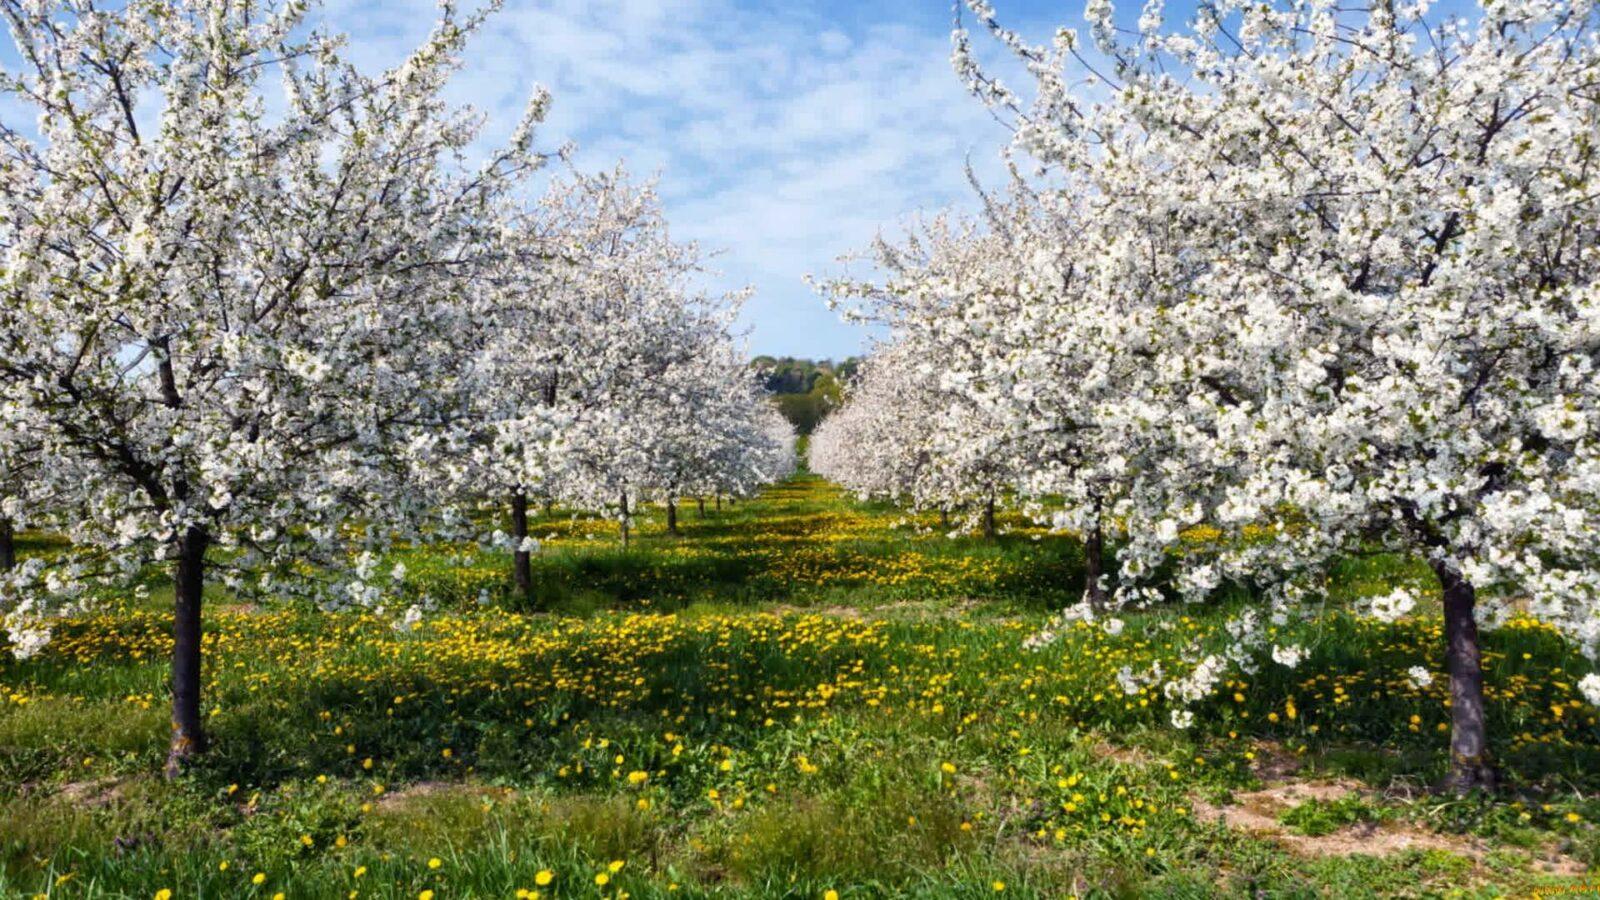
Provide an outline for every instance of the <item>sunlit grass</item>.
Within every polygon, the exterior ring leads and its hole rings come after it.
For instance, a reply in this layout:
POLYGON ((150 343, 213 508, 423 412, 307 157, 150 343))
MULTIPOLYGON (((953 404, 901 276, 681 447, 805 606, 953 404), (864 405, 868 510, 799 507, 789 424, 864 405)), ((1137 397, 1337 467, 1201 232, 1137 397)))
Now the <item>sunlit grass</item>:
MULTIPOLYGON (((1172 730, 1160 692, 1123 693, 1115 675, 1121 667, 1183 669, 1185 650, 1225 644, 1224 607, 1175 608, 1132 617, 1119 636, 1081 623, 1043 652, 1021 649, 1062 588, 1043 573, 1072 570, 1069 538, 948 538, 933 519, 851 502, 804 478, 702 520, 687 508, 682 539, 650 533, 627 552, 575 525, 543 550, 540 583, 573 617, 478 605, 470 580, 447 610, 413 630, 396 630, 392 617, 219 607, 208 619, 206 701, 214 747, 200 767, 173 784, 157 777, 165 747, 166 615, 137 607, 65 622, 39 657, 0 663, 0 896, 153 896, 420 897, 609 896, 988 896, 1098 894, 1417 896, 1514 892, 1560 879, 1539 873, 1533 859, 1559 849, 1574 861, 1600 859, 1598 715, 1575 695, 1583 662, 1550 630, 1525 620, 1489 634, 1486 664, 1495 754, 1521 792, 1496 799, 1434 800, 1422 790, 1443 772, 1445 707, 1438 624, 1425 618, 1387 625, 1335 613, 1288 636, 1312 650, 1306 663, 1228 680, 1199 708, 1195 730, 1172 730), (1372 820, 1481 836, 1499 848, 1491 861, 1432 851, 1371 858, 1313 858, 1196 818, 1195 806, 1256 785, 1266 758, 1296 759, 1308 772, 1412 791, 1294 812, 1285 820, 1307 834, 1372 820), (1430 687, 1413 686, 1406 669, 1420 663, 1437 675, 1430 687)), ((1412 576, 1404 559, 1349 564, 1350 594, 1412 576)), ((501 583, 497 558, 469 562, 469 577, 501 583)), ((450 550, 413 551, 451 578, 450 550)))

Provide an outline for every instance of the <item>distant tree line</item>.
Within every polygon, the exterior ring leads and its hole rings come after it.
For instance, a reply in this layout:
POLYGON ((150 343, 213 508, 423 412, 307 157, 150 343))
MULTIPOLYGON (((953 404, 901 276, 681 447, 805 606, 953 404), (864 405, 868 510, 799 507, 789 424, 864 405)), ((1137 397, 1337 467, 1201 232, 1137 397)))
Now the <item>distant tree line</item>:
POLYGON ((771 394, 778 409, 802 435, 808 434, 841 400, 843 383, 853 377, 859 363, 857 358, 851 357, 839 362, 788 357, 763 356, 752 359, 751 366, 758 374, 765 389, 771 394))

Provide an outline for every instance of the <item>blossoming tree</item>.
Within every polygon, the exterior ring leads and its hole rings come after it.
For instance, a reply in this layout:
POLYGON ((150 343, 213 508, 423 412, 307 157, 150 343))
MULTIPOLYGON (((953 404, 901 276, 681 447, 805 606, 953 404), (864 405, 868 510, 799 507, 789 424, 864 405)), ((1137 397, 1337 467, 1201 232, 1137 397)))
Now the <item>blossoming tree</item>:
MULTIPOLYGON (((37 135, 18 122, 0 125, 0 418, 26 429, 46 458, 74 467, 83 514, 62 523, 78 550, 54 570, 23 566, 9 579, 6 596, 36 599, 56 585, 96 576, 84 560, 91 552, 130 568, 153 560, 171 564, 176 582, 170 773, 206 746, 200 702, 202 598, 213 569, 282 592, 308 552, 326 552, 341 563, 347 536, 379 542, 406 505, 404 431, 447 420, 458 407, 459 360, 476 320, 469 287, 502 198, 538 161, 529 144, 545 98, 537 96, 506 146, 476 169, 458 170, 454 162, 478 134, 478 118, 445 106, 439 95, 480 15, 462 18, 447 1, 431 36, 395 70, 364 76, 340 59, 338 39, 304 31, 305 3, 264 0, 134 0, 110 10, 80 2, 1 2, 23 65, 0 79, 7 101, 38 111, 37 135), (283 98, 269 98, 264 79, 281 75, 283 98), (358 509, 365 515, 361 530, 343 527, 358 509)), ((336 585, 319 585, 317 595, 332 605, 374 602, 376 575, 368 555, 336 585)))
MULTIPOLYGON (((1445 626, 1452 726, 1451 784, 1459 790, 1493 783, 1477 630, 1520 608, 1560 626, 1592 656, 1600 651, 1600 460, 1594 433, 1600 406, 1600 311, 1594 277, 1600 210, 1594 188, 1600 49, 1590 37, 1598 12, 1592 3, 1487 3, 1470 19, 1426 15, 1426 4, 1375 3, 1358 12, 1327 2, 1204 2, 1187 27, 1169 27, 1158 3, 1147 4, 1135 31, 1120 32, 1106 0, 1088 5, 1098 53, 1086 54, 1071 30, 1036 48, 998 23, 988 3, 972 0, 971 13, 1029 66, 1036 91, 1025 101, 973 63, 966 34, 958 31, 956 64, 974 91, 1016 123, 1016 146, 1086 207, 1077 241, 1095 250, 1081 259, 1105 316, 1118 323, 1102 350, 1141 363, 1098 412, 1109 425, 1162 446, 1169 462, 1133 472, 1124 567, 1175 541, 1183 525, 1205 519, 1232 534, 1214 555, 1191 554, 1179 583, 1190 597, 1204 596, 1228 576, 1272 576, 1271 619, 1280 622, 1321 591, 1329 560, 1382 547, 1422 554, 1436 573, 1445 626), (1247 525, 1263 529, 1269 540, 1240 540, 1247 525)), ((1167 688, 1177 700, 1202 695, 1222 672, 1215 657, 1167 688)), ((1251 612, 1237 625, 1241 648, 1269 642, 1264 622, 1251 612)), ((1373 606, 1383 616, 1406 613, 1418 599, 1403 590, 1373 606)), ((1299 648, 1276 647, 1273 656, 1292 664, 1299 648)))
POLYGON ((1105 522, 1112 515, 1137 445, 1121 446, 1096 414, 1097 403, 1120 390, 1100 331, 1112 321, 1102 316, 1095 293, 1084 286, 1071 197, 1042 197, 1014 174, 1009 196, 981 193, 985 214, 974 222, 943 214, 911 233, 899 245, 880 240, 873 258, 884 276, 878 281, 838 280, 825 286, 836 302, 856 303, 851 314, 887 325, 905 358, 917 361, 939 393, 938 424, 928 435, 930 464, 923 480, 952 496, 980 494, 990 502, 1001 491, 1010 491, 1026 512, 1060 529, 1084 536, 1086 599, 1092 609, 1103 606, 1107 597, 1101 567, 1105 522))

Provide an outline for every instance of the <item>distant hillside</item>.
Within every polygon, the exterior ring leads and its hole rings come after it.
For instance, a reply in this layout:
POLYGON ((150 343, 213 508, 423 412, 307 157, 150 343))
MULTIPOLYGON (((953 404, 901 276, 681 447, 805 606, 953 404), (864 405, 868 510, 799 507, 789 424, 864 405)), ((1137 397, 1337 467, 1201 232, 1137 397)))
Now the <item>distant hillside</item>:
POLYGON ((840 400, 843 381, 852 376, 859 362, 853 357, 839 362, 788 357, 757 356, 750 365, 759 374, 767 390, 773 394, 776 405, 802 435, 807 435, 840 400))

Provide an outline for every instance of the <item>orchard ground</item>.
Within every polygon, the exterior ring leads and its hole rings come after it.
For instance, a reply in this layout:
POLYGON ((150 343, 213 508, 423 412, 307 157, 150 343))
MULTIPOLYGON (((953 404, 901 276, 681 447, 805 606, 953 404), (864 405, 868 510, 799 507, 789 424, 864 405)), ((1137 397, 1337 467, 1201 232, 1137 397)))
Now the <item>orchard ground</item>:
MULTIPOLYGON (((396 630, 394 618, 256 606, 217 593, 209 598, 205 700, 213 748, 184 778, 164 781, 170 616, 152 600, 63 623, 38 657, 0 662, 0 897, 457 897, 1306 896, 1531 896, 1542 888, 1599 893, 1600 727, 1575 688, 1587 665, 1549 629, 1525 620, 1485 635, 1491 736, 1510 788, 1499 796, 1446 797, 1428 790, 1446 771, 1447 721, 1440 623, 1432 617, 1382 624, 1343 611, 1350 600, 1432 578, 1420 563, 1382 556, 1346 563, 1327 615, 1295 630, 1312 655, 1295 670, 1269 664, 1197 706, 1195 728, 1175 730, 1157 692, 1125 693, 1116 673, 1225 641, 1229 600, 1130 617, 1120 635, 1080 623, 1043 651, 1024 650, 1023 640, 1082 589, 1079 545, 1008 519, 997 541, 948 536, 934 518, 852 501, 804 474, 750 502, 682 511, 682 537, 664 536, 658 510, 624 553, 609 523, 557 514, 537 520, 536 612, 513 595, 507 558, 459 547, 416 548, 402 555, 412 584, 443 607, 413 630, 396 630), (1434 675, 1429 685, 1407 673, 1420 664, 1434 675)), ((36 536, 23 552, 50 552, 36 536)))

